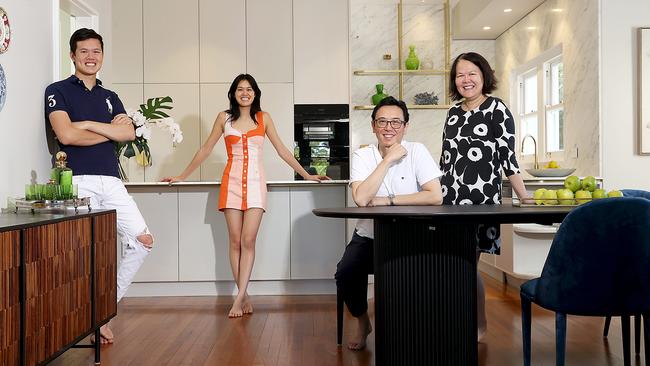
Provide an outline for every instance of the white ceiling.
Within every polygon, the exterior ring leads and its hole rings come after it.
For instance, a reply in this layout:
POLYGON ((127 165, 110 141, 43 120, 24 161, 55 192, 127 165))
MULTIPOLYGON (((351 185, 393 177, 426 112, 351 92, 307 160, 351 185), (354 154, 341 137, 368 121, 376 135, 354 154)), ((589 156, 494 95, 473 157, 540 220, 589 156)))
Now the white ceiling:
POLYGON ((546 0, 450 0, 452 28, 452 39, 495 39, 546 0), (504 12, 504 9, 512 9, 512 12, 504 12), (485 27, 492 28, 488 30, 483 29, 485 27))

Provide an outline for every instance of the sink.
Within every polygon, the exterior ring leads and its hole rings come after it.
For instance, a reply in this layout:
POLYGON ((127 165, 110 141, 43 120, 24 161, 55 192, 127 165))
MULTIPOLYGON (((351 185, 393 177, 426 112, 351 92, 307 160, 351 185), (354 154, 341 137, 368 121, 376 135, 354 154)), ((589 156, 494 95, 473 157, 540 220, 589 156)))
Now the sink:
POLYGON ((575 171, 575 168, 548 168, 544 169, 525 169, 529 174, 535 177, 564 177, 569 175, 575 171))

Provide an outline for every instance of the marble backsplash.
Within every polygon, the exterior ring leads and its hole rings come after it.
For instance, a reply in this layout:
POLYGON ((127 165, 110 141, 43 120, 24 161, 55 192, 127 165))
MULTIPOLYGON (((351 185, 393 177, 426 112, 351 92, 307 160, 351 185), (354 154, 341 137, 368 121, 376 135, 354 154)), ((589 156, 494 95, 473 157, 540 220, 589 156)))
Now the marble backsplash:
MULTIPOLYGON (((495 70, 499 85, 495 95, 503 99, 511 107, 512 99, 510 87, 513 70, 547 50, 561 44, 563 49, 564 74, 565 142, 566 153, 560 165, 577 168, 578 175, 600 175, 600 159, 598 61, 598 3, 592 0, 547 0, 495 40, 451 40, 450 59, 463 52, 473 51, 484 55, 495 70), (571 157, 577 148, 578 158, 571 157), (564 9, 556 13, 550 9, 564 9)), ((397 0, 351 0, 350 57, 352 70, 398 69, 397 0), (391 60, 383 60, 383 54, 391 54, 391 60)), ((444 24, 443 1, 428 1, 424 3, 408 3, 403 6, 403 60, 408 54, 408 44, 414 44, 423 69, 442 69, 444 65, 444 24)), ((446 114, 446 109, 411 110, 411 122, 405 138, 410 141, 417 141, 425 144, 437 161, 439 157, 443 125, 446 114)), ((370 76, 353 75, 351 79, 351 105, 369 105, 377 83, 384 83, 384 94, 398 96, 398 75, 370 76)), ((440 97, 440 104, 446 103, 443 76, 419 76, 404 76, 404 101, 412 105, 414 95, 421 92, 433 92, 440 97)), ((361 145, 377 142, 370 125, 370 111, 351 110, 350 144, 352 152, 361 145)), ((521 162, 525 168, 533 163, 521 162)), ((540 157, 540 161, 547 161, 547 157, 540 157)))
MULTIPOLYGON (((496 41, 496 67, 497 77, 503 81, 495 94, 511 104, 512 95, 509 81, 515 68, 529 61, 548 49, 561 45, 564 71, 564 84, 565 150, 564 157, 560 163, 563 167, 576 167, 576 175, 600 175, 600 154, 599 83, 598 2, 591 0, 547 0, 499 37, 496 41), (577 149, 578 157, 571 156, 577 149)), ((548 157, 540 157, 540 161, 548 161, 548 157)), ((531 167, 533 162, 528 162, 525 166, 531 167)))
MULTIPOLYGON (((405 68, 398 65, 398 29, 397 0, 351 0, 350 57, 352 70, 376 70, 405 68), (391 54, 391 60, 383 60, 383 54, 391 54)), ((409 45, 415 45, 415 51, 420 61, 420 69, 444 69, 444 5, 442 1, 428 1, 424 3, 407 3, 403 5, 402 22, 403 40, 402 59, 405 60, 409 52, 409 45)), ((424 143, 437 162, 441 151, 442 129, 447 111, 446 109, 431 109, 419 110, 411 109, 410 114, 410 123, 404 139, 424 143)), ((377 83, 384 83, 384 93, 398 97, 399 79, 397 75, 365 76, 353 75, 351 79, 351 105, 369 105, 377 83)), ((432 92, 439 97, 439 104, 445 104, 445 76, 404 75, 403 99, 409 104, 414 104, 414 95, 421 92, 432 92)), ((350 118, 350 145, 352 151, 366 144, 376 143, 376 138, 371 130, 371 110, 352 110, 350 118)), ((483 54, 490 62, 494 64, 495 42, 482 40, 470 41, 451 41, 450 59, 463 52, 474 51, 483 54)))

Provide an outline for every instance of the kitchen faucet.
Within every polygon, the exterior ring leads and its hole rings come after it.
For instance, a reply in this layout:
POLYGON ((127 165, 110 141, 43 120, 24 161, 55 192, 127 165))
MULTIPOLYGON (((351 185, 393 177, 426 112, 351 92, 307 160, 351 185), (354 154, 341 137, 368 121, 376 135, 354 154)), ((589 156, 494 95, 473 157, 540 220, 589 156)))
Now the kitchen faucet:
POLYGON ((537 143, 535 138, 530 134, 526 134, 522 139, 521 146, 521 152, 523 156, 524 146, 524 142, 525 142, 527 138, 531 138, 534 144, 534 164, 533 168, 535 169, 539 169, 538 159, 537 154, 537 143))

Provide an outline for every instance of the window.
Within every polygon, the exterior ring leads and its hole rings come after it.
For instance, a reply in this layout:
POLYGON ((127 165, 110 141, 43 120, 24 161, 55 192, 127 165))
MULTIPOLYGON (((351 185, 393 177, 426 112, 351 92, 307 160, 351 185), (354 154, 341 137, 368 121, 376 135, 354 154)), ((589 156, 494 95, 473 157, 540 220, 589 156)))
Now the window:
POLYGON ((540 160, 548 159, 557 160, 564 160, 564 116, 563 93, 563 65, 561 51, 561 45, 543 53, 515 70, 513 79, 517 81, 517 87, 512 88, 516 102, 520 149, 524 161, 532 161, 535 150, 540 160), (532 136, 536 142, 536 147, 531 139, 526 139, 522 147, 523 138, 528 135, 532 136))

